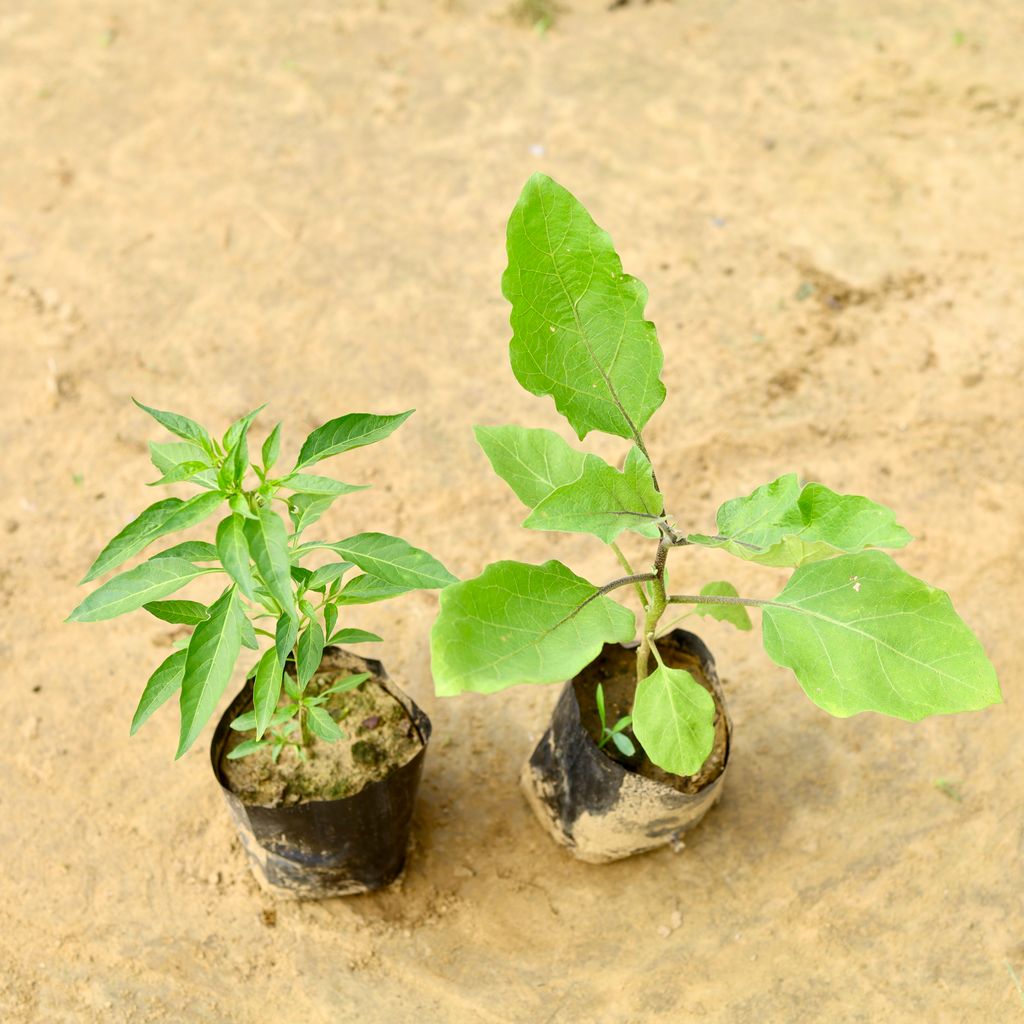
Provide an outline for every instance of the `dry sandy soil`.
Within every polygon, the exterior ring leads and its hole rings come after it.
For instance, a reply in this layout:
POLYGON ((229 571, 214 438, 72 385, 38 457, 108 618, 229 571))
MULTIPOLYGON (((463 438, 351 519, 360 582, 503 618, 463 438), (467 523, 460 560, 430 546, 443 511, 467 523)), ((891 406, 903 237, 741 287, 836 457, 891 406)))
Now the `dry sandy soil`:
MULTIPOLYGON (((1018 2, 679 0, 607 9, 607 0, 571 0, 547 34, 514 22, 503 3, 412 1, 186 3, 1 0, 0 16, 0 440, 3 450, 0 807, 0 1020, 19 1022, 682 1022, 998 1022, 1024 1019, 1024 745, 1021 741, 1022 476, 1024 15, 1018 2), (337 462, 338 475, 377 486, 336 506, 324 531, 387 530, 428 548, 464 577, 495 557, 560 558, 596 580, 616 571, 596 540, 519 530, 522 510, 473 445, 471 424, 513 422, 566 429, 550 404, 519 391, 506 362, 507 310, 499 292, 504 220, 528 173, 549 171, 579 195, 616 240, 627 269, 648 283, 665 353, 669 400, 651 424, 648 443, 681 524, 706 528, 719 502, 789 470, 890 503, 917 538, 901 564, 947 589, 1000 670, 1007 703, 986 712, 912 725, 870 716, 827 719, 751 637, 712 622, 701 630, 718 657, 737 729, 725 799, 685 845, 605 867, 581 865, 550 843, 530 817, 515 781, 556 697, 554 688, 435 701, 426 649, 434 594, 361 609, 351 622, 386 634, 381 658, 436 722, 404 883, 383 894, 314 904, 273 903, 252 880, 200 745, 175 764, 173 707, 129 741, 128 724, 145 677, 173 639, 172 628, 143 616, 99 626, 63 626, 80 576, 102 542, 153 498, 143 440, 160 436, 129 395, 222 425, 267 398, 295 446, 312 425, 351 409, 420 411, 392 440, 337 462)), ((698 583, 727 573, 748 593, 770 595, 781 577, 700 551, 675 564, 698 583)), ((595 451, 620 457, 616 440, 594 438, 595 451)))

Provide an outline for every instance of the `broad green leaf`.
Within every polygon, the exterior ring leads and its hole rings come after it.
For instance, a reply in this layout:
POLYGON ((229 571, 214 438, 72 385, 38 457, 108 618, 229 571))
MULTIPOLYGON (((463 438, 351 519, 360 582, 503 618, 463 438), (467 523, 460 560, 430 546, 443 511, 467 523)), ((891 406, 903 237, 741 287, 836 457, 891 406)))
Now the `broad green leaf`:
POLYGON ((254 723, 257 739, 262 737, 279 703, 282 684, 283 668, 275 648, 269 648, 263 654, 258 664, 253 687, 254 709, 254 723))
POLYGON ((326 711, 319 707, 308 707, 306 711, 308 724, 310 731, 327 742, 334 742, 344 738, 345 734, 326 711))
POLYGON ((230 452, 238 443, 240 439, 247 435, 252 424, 258 414, 266 407, 266 403, 237 419, 228 429, 223 438, 223 446, 225 450, 230 452))
POLYGON ((714 740, 715 703, 710 693, 700 685, 688 671, 661 665, 638 684, 633 706, 632 725, 634 733, 651 760, 664 770, 680 776, 690 776, 697 773, 712 751, 714 740))
POLYGON ((306 583, 307 590, 321 591, 327 586, 344 576, 347 571, 353 567, 353 563, 349 562, 328 563, 312 572, 306 583))
POLYGON ((355 628, 344 628, 332 634, 328 643, 335 644, 372 642, 381 642, 382 638, 374 633, 355 628))
POLYGON ((497 474, 508 484, 523 503, 532 510, 553 492, 576 481, 582 476, 588 455, 575 449, 552 430, 507 425, 492 427, 476 426, 474 430, 477 441, 497 474))
POLYGON ((326 477, 299 473, 294 473, 280 481, 283 485, 298 493, 328 495, 339 496, 369 488, 370 485, 354 485, 326 477))
POLYGON ((275 648, 277 652, 279 662, 283 665, 287 664, 289 658, 293 656, 298 632, 298 625, 297 618, 293 618, 283 614, 277 621, 275 633, 275 648))
POLYGON ((208 462, 188 461, 177 465, 168 471, 158 480, 146 485, 151 487, 187 481, 209 470, 208 462))
POLYGON ((236 747, 231 750, 226 756, 228 760, 237 760, 249 756, 270 745, 270 740, 261 740, 251 739, 242 742, 236 747))
POLYGON ((578 479, 555 490, 538 505, 524 523, 527 528, 556 531, 590 533, 611 544, 623 530, 630 529, 650 537, 658 537, 659 530, 655 521, 663 511, 663 502, 656 488, 650 463, 635 445, 628 453, 623 471, 617 470, 595 455, 587 455, 582 475, 578 479))
POLYGON ((248 547, 263 583, 285 613, 294 619, 297 615, 294 592, 292 587, 287 533, 283 520, 269 507, 262 507, 256 518, 245 520, 244 531, 248 547))
POLYGON ((150 560, 166 557, 175 557, 194 562, 210 562, 219 561, 219 555, 215 545, 208 542, 196 541, 185 541, 165 550, 152 555, 150 560))
MULTIPOLYGON (((703 617, 710 617, 717 620, 729 622, 740 630, 748 631, 752 629, 752 624, 748 613, 745 607, 741 605, 721 604, 696 604, 693 609, 693 613, 703 617)), ((719 596, 738 597, 738 592, 732 584, 726 581, 714 581, 705 585, 700 591, 701 596, 719 596)))
POLYGON ((208 607, 196 601, 186 600, 153 601, 143 606, 145 610, 160 620, 175 624, 195 625, 208 618, 209 612, 208 607))
POLYGON ((300 534, 311 525, 319 520, 322 516, 331 506, 337 498, 336 494, 301 494, 293 494, 288 500, 289 515, 296 535, 300 534))
POLYGON ((181 723, 179 743, 176 758, 180 758, 191 746, 212 714, 227 685, 240 652, 241 642, 241 612, 237 604, 236 588, 232 586, 211 606, 209 618, 196 627, 187 649, 180 701, 181 723))
POLYGON ((280 440, 282 423, 277 423, 264 442, 261 450, 263 467, 265 471, 269 471, 276 462, 280 451, 280 440))
POLYGON ((338 605, 353 605, 374 603, 389 599, 406 593, 417 588, 409 586, 404 586, 388 583, 370 575, 360 575, 350 580, 333 600, 338 605))
POLYGON ((295 469, 300 470, 329 457, 382 440, 391 434, 415 411, 409 410, 403 413, 392 415, 379 415, 364 413, 353 413, 332 420, 313 431, 302 445, 295 469))
POLYGON ((133 398, 132 401, 141 409, 149 414, 170 432, 196 444, 208 454, 213 454, 214 449, 212 440, 206 430, 200 425, 189 418, 179 414, 160 410, 147 406, 133 398))
POLYGON ((184 502, 177 498, 169 498, 156 502, 147 508, 108 542, 80 582, 82 584, 93 580, 113 569, 143 549, 153 540, 160 536, 159 530, 167 520, 184 502))
POLYGON ((177 692, 181 685, 185 665, 186 651, 181 650, 173 653, 159 666, 147 682, 132 721, 130 734, 134 735, 153 713, 177 692))
POLYGON ((521 385, 535 395, 550 395, 581 439, 594 429, 633 440, 665 398, 665 389, 659 378, 663 357, 653 324, 643 318, 648 291, 640 281, 625 274, 609 235, 596 225, 583 205, 563 187, 540 173, 528 180, 507 224, 507 248, 509 263, 502 280, 503 293, 512 305, 511 322, 514 334, 510 347, 512 368, 521 385))
POLYGON ((821 484, 811 483, 801 488, 796 474, 787 474, 743 497, 726 502, 719 510, 717 517, 718 537, 691 535, 689 541, 703 546, 721 548, 740 558, 769 566, 798 566, 828 558, 840 553, 855 553, 871 547, 901 548, 913 538, 897 523, 891 510, 864 497, 837 494, 821 484))
POLYGON ((125 527, 107 544, 81 582, 88 582, 115 568, 159 538, 199 523, 221 504, 223 497, 218 491, 197 495, 185 501, 176 498, 166 499, 151 506, 125 527))
POLYGON ((980 709, 1002 700, 996 675, 977 639, 955 612, 947 594, 904 572, 886 553, 871 551, 834 558, 798 568, 777 598, 763 606, 763 640, 766 651, 777 664, 791 668, 811 700, 833 715, 844 717, 864 711, 875 711, 913 721, 929 715, 980 709))
POLYGON ((299 686, 304 687, 313 676, 321 664, 325 642, 323 630, 316 620, 311 620, 299 636, 297 647, 297 677, 299 686))
POLYGON ((363 533, 327 546, 343 558, 353 563, 363 571, 387 583, 408 588, 427 589, 443 588, 455 581, 455 577, 436 559, 427 552, 412 546, 402 539, 379 533, 363 533))
POLYGON ((218 526, 216 536, 216 545, 220 560, 223 566, 245 596, 254 600, 254 582, 251 570, 250 554, 245 531, 245 519, 237 514, 232 514, 223 519, 218 526))
POLYGON ((450 696, 463 691, 493 692, 522 683, 548 683, 569 679, 598 655, 604 643, 629 641, 634 637, 635 625, 633 614, 557 561, 536 565, 503 560, 487 567, 480 577, 448 586, 440 594, 440 613, 431 632, 432 671, 438 696, 450 696))
POLYGON ((161 558, 148 561, 111 579, 83 600, 68 617, 67 621, 93 622, 114 618, 170 595, 192 580, 211 571, 178 558, 161 558))

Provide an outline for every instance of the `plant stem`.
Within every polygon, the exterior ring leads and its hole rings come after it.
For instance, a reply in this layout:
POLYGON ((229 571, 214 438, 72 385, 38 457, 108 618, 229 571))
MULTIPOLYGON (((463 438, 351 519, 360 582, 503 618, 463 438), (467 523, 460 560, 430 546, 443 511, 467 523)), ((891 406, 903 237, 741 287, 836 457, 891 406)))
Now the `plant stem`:
POLYGON ((738 597, 707 595, 671 595, 667 597, 667 603, 738 605, 760 607, 777 604, 770 600, 738 597))
MULTIPOLYGON (((299 706, 298 717, 302 747, 308 751, 313 741, 313 736, 309 728, 307 710, 300 701, 299 706)), ((299 661, 298 652, 298 644, 296 643, 293 653, 296 675, 296 683, 298 684, 299 661)))
POLYGON ((637 684, 649 675, 649 664, 653 637, 658 623, 668 603, 666 592, 666 566, 668 551, 672 544, 671 540, 667 535, 663 534, 658 547, 651 576, 651 595, 645 618, 643 632, 637 654, 637 684))
MULTIPOLYGON (((624 570, 631 576, 636 575, 625 555, 615 542, 611 542, 610 546, 617 559, 624 570)), ((647 596, 641 584, 637 582, 634 586, 643 607, 646 609, 649 603, 647 596)))

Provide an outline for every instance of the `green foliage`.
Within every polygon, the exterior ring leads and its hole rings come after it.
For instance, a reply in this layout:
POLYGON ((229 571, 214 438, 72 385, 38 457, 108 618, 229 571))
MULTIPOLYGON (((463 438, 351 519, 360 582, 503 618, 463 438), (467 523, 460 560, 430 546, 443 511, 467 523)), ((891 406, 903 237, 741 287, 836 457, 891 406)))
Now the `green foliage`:
MULTIPOLYGON (((308 684, 321 664, 325 643, 379 642, 379 635, 350 627, 337 628, 342 606, 379 601, 414 589, 443 587, 456 579, 434 557, 400 539, 377 533, 362 533, 345 541, 300 543, 300 536, 335 500, 364 488, 301 471, 325 458, 384 439, 410 416, 344 415, 313 431, 303 444, 294 470, 276 478, 270 474, 280 455, 281 429, 278 423, 259 447, 258 461, 251 463, 249 437, 259 408, 233 422, 219 441, 191 418, 139 405, 181 440, 149 445, 152 458, 164 481, 200 487, 192 498, 168 498, 151 505, 105 546, 82 582, 90 582, 115 569, 160 538, 201 523, 220 511, 214 541, 182 541, 104 582, 75 608, 68 621, 101 621, 141 608, 162 621, 192 628, 192 632, 156 670, 147 683, 132 722, 132 734, 179 690, 181 725, 177 756, 188 750, 211 717, 233 675, 243 648, 257 652, 247 676, 253 679, 253 707, 245 717, 256 736, 231 752, 236 758, 269 746, 275 761, 289 745, 301 753, 315 735, 326 741, 341 737, 341 730, 322 706, 328 694, 313 694, 308 684), (218 574, 226 588, 210 607, 194 600, 165 599, 199 577, 218 574), (327 550, 346 559, 310 568, 302 564, 309 557, 327 550), (272 503, 281 502, 288 508, 292 531, 272 503), (361 574, 346 581, 346 574, 358 566, 361 574)), ((363 682, 365 675, 335 684, 331 691, 363 682)))
POLYGON ((604 692, 602 684, 598 683, 595 692, 595 701, 598 711, 600 726, 600 738, 597 745, 600 750, 610 742, 624 755, 628 757, 635 755, 636 749, 631 739, 624 732, 632 724, 632 715, 622 716, 610 727, 607 722, 604 692))
MULTIPOLYGON (((880 548, 902 548, 912 539, 890 510, 862 496, 837 494, 819 483, 801 484, 792 473, 720 507, 716 534, 681 534, 665 506, 641 431, 666 395, 659 377, 663 359, 653 326, 644 319, 645 287, 624 273, 611 241, 573 196, 546 176, 532 176, 508 220, 508 264, 501 286, 512 307, 511 366, 520 384, 533 394, 550 396, 581 439, 596 429, 629 441, 623 471, 569 445, 552 431, 508 426, 475 428, 477 439, 495 470, 530 510, 526 527, 593 534, 611 545, 626 574, 598 588, 559 563, 496 562, 477 577, 446 589, 431 636, 432 665, 437 693, 491 692, 519 683, 548 683, 570 678, 599 654, 602 644, 633 639, 633 616, 606 594, 629 587, 636 591, 643 607, 631 728, 652 761, 677 775, 697 773, 713 747, 715 700, 688 672, 663 665, 657 647, 661 617, 672 603, 750 631, 749 607, 762 607, 764 647, 773 660, 792 669, 811 699, 836 716, 871 710, 905 718, 981 708, 1000 700, 998 684, 980 645, 953 610, 946 595, 904 573, 880 548), (668 594, 669 553, 688 545, 720 549, 751 563, 796 569, 777 600, 744 598, 726 581, 709 582, 696 594, 668 594), (614 541, 624 529, 658 539, 649 570, 635 573, 614 541)), ((601 747, 623 736, 623 728, 607 726, 600 690, 601 747)), ((357 576, 343 592, 374 585, 357 576)))

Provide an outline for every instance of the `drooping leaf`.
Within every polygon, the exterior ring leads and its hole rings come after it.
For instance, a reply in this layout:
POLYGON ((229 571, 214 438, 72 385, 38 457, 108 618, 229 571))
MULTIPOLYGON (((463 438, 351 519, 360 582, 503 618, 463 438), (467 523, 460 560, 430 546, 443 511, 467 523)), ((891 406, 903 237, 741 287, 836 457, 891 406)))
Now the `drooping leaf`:
POLYGON ((507 425, 492 427, 478 426, 474 428, 476 439, 497 474, 506 481, 523 504, 532 510, 553 492, 576 481, 582 476, 588 455, 571 447, 562 437, 550 430, 507 425))
POLYGON ((372 642, 381 642, 382 638, 376 634, 371 632, 356 628, 344 628, 334 633, 330 638, 329 643, 334 644, 338 644, 372 642))
POLYGON ((207 619, 209 612, 207 606, 195 601, 187 600, 152 601, 143 606, 145 610, 160 620, 175 624, 195 625, 207 619))
POLYGON ((555 490, 538 505, 524 523, 528 528, 554 531, 591 533, 610 545, 624 530, 630 529, 650 537, 658 537, 659 531, 656 521, 663 511, 663 502, 656 488, 650 463, 634 445, 629 451, 622 471, 617 470, 595 455, 587 455, 582 475, 578 479, 555 490))
POLYGON ((146 412, 172 433, 196 444, 208 454, 212 455, 214 450, 212 440, 205 428, 189 418, 179 414, 160 410, 147 406, 133 398, 132 401, 141 409, 146 412))
POLYGON ((447 586, 457 579, 440 562, 427 552, 412 546, 402 539, 379 533, 362 533, 336 543, 318 545, 329 549, 359 567, 362 571, 388 583, 406 588, 423 589, 435 589, 447 586))
POLYGON ((335 604, 342 606, 375 603, 408 593, 416 587, 398 585, 386 582, 371 575, 365 574, 352 578, 333 599, 335 604))
POLYGON ((625 642, 633 638, 635 627, 633 614, 557 561, 536 565, 507 561, 492 564, 476 579, 453 584, 441 592, 440 613, 431 633, 432 671, 438 696, 450 696, 463 691, 492 692, 522 683, 550 683, 570 678, 597 656, 605 642, 625 642))
POLYGON ((170 595, 192 580, 211 571, 177 558, 160 558, 148 561, 109 580, 82 601, 69 616, 67 621, 93 622, 114 618, 170 595))
POLYGON ((306 711, 308 724, 310 731, 320 738, 328 742, 335 742, 344 738, 345 734, 326 711, 319 707, 308 707, 306 711))
POLYGON ((648 291, 640 281, 624 274, 609 235, 598 227, 582 204, 558 183, 539 173, 528 180, 508 222, 507 245, 509 263, 502 280, 503 293, 512 305, 511 322, 514 334, 510 348, 512 368, 520 384, 535 395, 549 395, 581 438, 594 429, 633 439, 666 397, 660 378, 663 357, 653 324, 643 318, 648 291))
POLYGON ((304 469, 326 458, 376 442, 387 437, 412 415, 413 409, 400 414, 390 415, 379 415, 364 413, 351 413, 332 420, 314 430, 302 445, 295 469, 304 469))
MULTIPOLYGON (((745 607, 741 605, 723 604, 696 604, 693 609, 694 614, 730 623, 740 630, 748 631, 752 629, 752 624, 748 613, 745 607)), ((738 592, 732 584, 726 581, 714 581, 705 585, 700 591, 701 596, 719 596, 738 597, 738 592)))
POLYGON ((283 668, 276 649, 272 647, 267 649, 258 662, 253 687, 254 709, 254 724, 257 740, 262 737, 279 703, 282 684, 283 668))
POLYGON ((270 508, 266 506, 260 509, 256 519, 245 519, 244 532, 249 550, 263 583, 285 613, 294 619, 298 615, 292 585, 287 532, 283 520, 270 508))
POLYGON ((250 553, 245 531, 245 519, 237 514, 231 514, 221 521, 217 528, 216 543, 218 554, 222 565, 246 597, 253 599, 255 586, 250 566, 250 553))
POLYGON ((763 608, 763 640, 766 651, 777 664, 791 668, 811 700, 833 715, 844 717, 864 711, 873 711, 916 721, 928 715, 980 709, 1002 700, 996 675, 978 640, 955 612, 947 594, 906 573, 884 552, 867 551, 799 567, 778 597, 763 608))
POLYGON ((168 518, 178 510, 184 503, 180 498, 167 498, 152 504, 110 540, 100 553, 80 583, 90 582, 121 564, 126 560, 139 552, 160 535, 159 531, 168 518))
POLYGON ((682 776, 690 776, 697 773, 713 749, 715 706, 713 696, 687 671, 660 665, 653 672, 639 683, 635 695, 632 716, 633 731, 651 760, 666 771, 682 776))
POLYGON ((180 650, 173 653, 157 668, 146 684, 131 724, 130 734, 134 735, 153 713, 176 693, 181 685, 185 665, 186 651, 180 650))
POLYGON ((324 633, 319 623, 315 620, 311 620, 303 631, 299 634, 297 648, 297 677, 299 686, 304 688, 321 664, 325 642, 324 633))
POLYGON ((230 678, 239 654, 241 645, 241 612, 237 604, 236 588, 232 586, 221 595, 210 608, 209 618, 197 626, 188 645, 180 699, 181 721, 180 735, 176 758, 180 758, 191 746, 211 716, 230 678))
POLYGON ((911 541, 910 533, 896 523, 892 510, 858 495, 839 495, 821 484, 811 483, 801 488, 796 474, 787 474, 743 497, 726 502, 719 510, 717 517, 718 537, 695 534, 687 539, 692 543, 724 549, 735 556, 764 565, 794 567, 828 558, 839 553, 855 553, 871 547, 901 548, 911 541))
POLYGON ((185 541, 163 551, 153 554, 150 560, 166 557, 175 557, 198 563, 219 561, 219 555, 215 545, 208 542, 196 541, 185 541))
POLYGON ((297 493, 339 496, 369 488, 370 485, 354 485, 326 477, 300 473, 294 473, 283 479, 282 484, 297 493))

